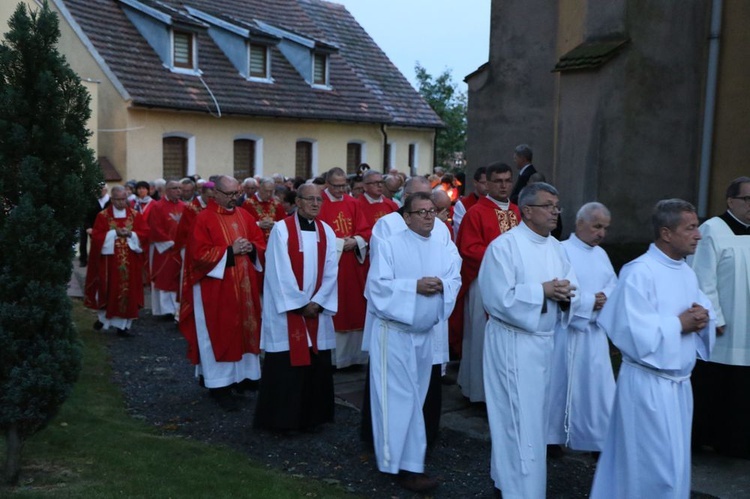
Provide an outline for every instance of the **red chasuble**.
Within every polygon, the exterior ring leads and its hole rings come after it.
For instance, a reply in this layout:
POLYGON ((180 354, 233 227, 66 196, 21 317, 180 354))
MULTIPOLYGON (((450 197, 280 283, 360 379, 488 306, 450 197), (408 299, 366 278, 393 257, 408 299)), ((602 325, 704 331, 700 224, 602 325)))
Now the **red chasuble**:
MULTIPOLYGON (((306 317, 296 312, 287 312, 287 318, 288 334, 290 350, 290 362, 292 366, 306 366, 311 364, 306 331, 309 335, 313 351, 318 352, 317 345, 318 317, 306 317)), ((292 269, 300 291, 304 288, 304 275, 305 253, 300 250, 302 244, 300 230, 298 226, 298 217, 296 214, 288 217, 284 220, 288 233, 287 245, 292 269)), ((322 222, 316 219, 315 221, 317 240, 317 267, 317 276, 313 296, 318 292, 322 282, 327 249, 327 242, 322 222)), ((308 266, 314 263, 307 261, 308 266)))
POLYGON ((367 230, 364 235, 366 240, 369 242, 372 230, 376 222, 382 217, 399 209, 396 203, 387 198, 383 197, 382 202, 376 203, 370 203, 365 194, 364 194, 357 199, 367 227, 367 230))
POLYGON ((256 272, 249 255, 233 255, 233 266, 229 255, 223 278, 219 279, 206 276, 222 259, 237 238, 243 237, 252 243, 261 262, 266 246, 262 231, 257 227, 254 219, 244 210, 238 209, 228 210, 221 207, 211 199, 206 208, 196 216, 186 255, 186 268, 189 268, 180 309, 179 327, 188 342, 188 358, 195 364, 200 363, 195 320, 192 286, 200 282, 206 324, 216 362, 237 362, 246 353, 259 353, 261 308, 256 272))
POLYGON ((485 196, 478 200, 466 213, 461 223, 457 236, 456 245, 463 260, 461 271, 462 283, 454 310, 449 320, 449 342, 451 349, 460 356, 462 347, 464 308, 464 302, 465 296, 472 282, 477 278, 482 259, 490 243, 501 234, 520 224, 521 220, 520 209, 511 202, 508 210, 503 210, 495 203, 485 196))
MULTIPOLYGON (((185 255, 189 251, 188 246, 191 233, 198 213, 205 209, 196 196, 190 203, 187 203, 181 217, 178 227, 175 242, 175 247, 179 250, 185 247, 185 255)), ((182 301, 182 295, 186 292, 185 288, 187 279, 183 276, 189 275, 188 262, 182 261, 182 271, 183 275, 182 286, 178 293, 178 301, 182 301)))
MULTIPOLYGON (((364 322, 366 311, 366 301, 364 297, 365 277, 363 273, 364 267, 357 259, 355 251, 343 251, 339 262, 338 285, 338 311, 333 319, 335 331, 340 333, 364 329, 364 322)), ((368 232, 367 225, 357 200, 349 195, 344 195, 341 201, 332 201, 327 193, 323 192, 323 200, 318 219, 331 226, 337 238, 347 238, 359 235, 366 239, 363 234, 368 232)))
POLYGON ((141 215, 127 207, 125 218, 114 218, 114 211, 112 205, 97 215, 91 236, 91 247, 85 287, 85 306, 97 310, 105 309, 107 318, 117 317, 125 319, 137 319, 139 309, 143 307, 143 255, 133 252, 128 245, 126 238, 116 236, 113 255, 100 255, 108 231, 118 228, 126 228, 137 235, 142 246, 146 241, 149 230, 141 215))
MULTIPOLYGON (((186 205, 182 201, 170 202, 166 197, 154 203, 150 210, 149 219, 151 244, 176 240, 178 226, 186 205)), ((153 259, 151 269, 151 278, 156 288, 163 291, 177 292, 179 288, 179 279, 181 267, 181 258, 179 249, 176 244, 161 254, 154 246, 153 253, 153 259)))
MULTIPOLYGON (((246 210, 259 221, 265 219, 270 219, 276 222, 280 221, 286 218, 286 213, 282 205, 273 198, 268 201, 260 201, 256 195, 253 195, 242 204, 242 208, 246 210)), ((266 242, 268 241, 271 229, 263 229, 263 231, 266 242)))

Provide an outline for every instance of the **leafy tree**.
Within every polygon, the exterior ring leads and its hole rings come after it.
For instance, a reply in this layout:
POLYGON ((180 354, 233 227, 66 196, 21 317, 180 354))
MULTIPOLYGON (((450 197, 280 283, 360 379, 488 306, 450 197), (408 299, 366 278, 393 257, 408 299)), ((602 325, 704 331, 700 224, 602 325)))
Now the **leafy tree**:
POLYGON ((451 70, 447 69, 436 78, 429 74, 418 62, 415 69, 419 92, 445 124, 446 128, 438 131, 436 137, 436 164, 453 167, 457 153, 463 158, 466 144, 467 114, 467 99, 466 94, 458 90, 457 86, 452 80, 451 70))
POLYGON ((21 451, 25 441, 48 423, 68 396, 80 370, 80 351, 66 290, 72 271, 73 246, 88 200, 95 198, 101 175, 87 143, 89 134, 85 126, 90 115, 88 92, 55 47, 60 36, 58 18, 46 4, 34 13, 20 3, 9 22, 10 30, 0 45, 0 230, 0 428, 5 434, 7 451, 5 472, 7 484, 16 484, 20 474, 21 451))

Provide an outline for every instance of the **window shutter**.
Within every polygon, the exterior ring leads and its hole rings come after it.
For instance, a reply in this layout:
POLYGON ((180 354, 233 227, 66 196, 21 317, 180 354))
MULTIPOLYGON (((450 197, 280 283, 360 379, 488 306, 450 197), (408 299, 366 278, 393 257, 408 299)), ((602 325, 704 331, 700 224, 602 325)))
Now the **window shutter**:
POLYGON ((317 85, 327 85, 327 73, 326 69, 327 61, 327 56, 324 54, 314 54, 314 62, 313 79, 313 83, 317 85))
POLYGON ((254 175, 255 141, 247 139, 239 139, 234 141, 234 177, 241 183, 244 179, 254 175))
POLYGON ((173 35, 174 52, 173 50, 174 66, 179 67, 193 68, 192 51, 192 35, 184 32, 174 32, 173 35))
POLYGON ((260 45, 250 44, 250 77, 265 78, 269 76, 267 71, 268 65, 268 57, 267 59, 268 52, 267 47, 260 45))

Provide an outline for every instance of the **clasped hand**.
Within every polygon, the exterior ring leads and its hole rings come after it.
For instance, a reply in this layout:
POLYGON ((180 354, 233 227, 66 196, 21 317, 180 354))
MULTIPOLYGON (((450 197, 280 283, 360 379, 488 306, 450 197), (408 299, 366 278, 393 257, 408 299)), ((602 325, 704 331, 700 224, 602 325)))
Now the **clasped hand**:
POLYGON ((570 301, 571 298, 575 296, 574 292, 577 288, 571 284, 567 279, 555 279, 543 283, 544 296, 549 299, 556 301, 565 302, 570 301))
POLYGON ((246 254, 252 252, 253 248, 253 244, 246 239, 242 237, 236 239, 232 245, 232 249, 234 254, 241 254, 239 255, 246 254))
POLYGON ((709 320, 708 310, 697 303, 693 303, 691 307, 679 315, 679 319, 681 324, 683 333, 690 333, 698 331, 706 327, 709 320))
POLYGON ((417 293, 422 295, 429 296, 443 292, 443 285, 441 280, 437 277, 423 277, 417 281, 417 293))

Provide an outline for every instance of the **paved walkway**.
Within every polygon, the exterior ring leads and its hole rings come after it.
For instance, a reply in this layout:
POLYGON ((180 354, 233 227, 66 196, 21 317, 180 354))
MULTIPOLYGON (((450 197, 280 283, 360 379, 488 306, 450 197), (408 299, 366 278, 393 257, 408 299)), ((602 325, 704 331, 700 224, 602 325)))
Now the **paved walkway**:
MULTIPOLYGON (((710 451, 693 454, 692 485, 693 491, 725 499, 750 499, 750 460, 732 459, 718 456, 710 451)), ((489 440, 489 427, 484 406, 469 403, 461 394, 457 384, 444 384, 441 427, 448 428, 478 439, 489 440)), ((338 403, 351 406, 357 409, 361 409, 365 372, 364 368, 337 372, 335 379, 335 391, 338 403)), ((68 290, 69 296, 82 299, 86 268, 81 269, 75 259, 74 272, 68 290)), ((563 459, 590 460, 589 454, 567 451, 563 459)), ((455 381, 458 364, 449 364, 446 378, 450 381, 455 381)), ((150 305, 150 294, 148 290, 145 299, 146 306, 150 305)))

